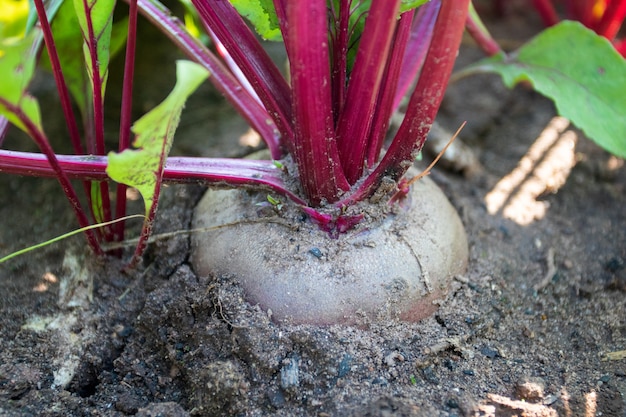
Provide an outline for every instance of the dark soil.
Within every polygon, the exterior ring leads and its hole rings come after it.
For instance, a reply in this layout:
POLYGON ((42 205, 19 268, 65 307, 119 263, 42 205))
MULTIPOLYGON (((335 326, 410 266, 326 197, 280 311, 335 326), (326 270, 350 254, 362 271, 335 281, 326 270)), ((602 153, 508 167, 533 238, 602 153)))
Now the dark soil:
MULTIPOLYGON (((0 266, 0 416, 237 416, 626 416, 626 189, 626 167, 572 129, 563 140, 542 150, 537 160, 528 164, 538 138, 554 116, 553 104, 524 88, 506 91, 497 78, 482 76, 461 81, 448 91, 439 122, 451 131, 468 119, 462 138, 471 148, 483 166, 469 177, 436 168, 432 174, 463 218, 471 246, 468 273, 457 277, 448 297, 434 316, 416 324, 389 322, 360 327, 275 326, 264 311, 245 302, 239 285, 221 276, 197 277, 188 262, 189 236, 184 234, 151 243, 143 265, 131 274, 120 272, 125 264, 112 258, 99 263, 89 256, 81 235, 28 254, 0 266), (502 180, 519 167, 527 167, 499 210, 486 198, 494 189, 507 190, 502 180)), ((0 175, 0 253, 5 254, 76 228, 72 214, 55 181, 0 175)), ((200 186, 172 186, 165 189, 155 233, 188 229, 193 208, 203 191, 200 186)), ((183 124, 180 137, 193 137, 183 148, 212 132, 199 122, 183 124)), ((537 23, 509 16, 499 36, 537 23)), ((481 55, 467 45, 460 59, 470 62, 481 55)), ((223 152, 233 154, 246 150, 234 144, 223 152)), ((237 126, 238 122, 223 112, 224 123, 237 126)))

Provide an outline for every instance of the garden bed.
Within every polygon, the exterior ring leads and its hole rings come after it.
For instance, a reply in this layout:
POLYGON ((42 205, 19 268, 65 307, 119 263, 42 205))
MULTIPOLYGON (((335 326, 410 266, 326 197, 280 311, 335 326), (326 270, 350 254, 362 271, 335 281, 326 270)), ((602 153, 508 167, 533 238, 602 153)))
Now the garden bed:
MULTIPOLYGON (((15 416, 150 415, 423 416, 591 415, 622 416, 626 413, 626 359, 618 354, 626 349, 626 173, 622 161, 612 157, 555 117, 552 103, 525 89, 505 90, 497 77, 480 76, 464 80, 449 88, 438 121, 451 131, 468 119, 462 137, 482 163, 469 177, 435 168, 431 176, 453 203, 465 225, 471 250, 468 273, 455 277, 452 290, 435 315, 416 324, 390 322, 357 328, 348 326, 274 325, 263 310, 244 301, 241 287, 227 277, 197 277, 189 263, 189 235, 183 233, 151 244, 144 265, 130 275, 120 272, 123 264, 115 260, 100 264, 89 259, 82 235, 37 251, 0 266, 0 329, 0 415, 15 416)), ((4 254, 75 228, 73 216, 55 181, 0 175, 0 250, 4 254)), ((155 234, 189 229, 193 207, 204 191, 198 186, 171 186, 163 194, 155 234)), ((193 148, 196 138, 206 136, 206 125, 184 121, 177 136, 190 139, 174 146, 193 148)), ((215 146, 221 153, 242 154, 247 149, 232 144, 215 146)), ((239 126, 227 111, 217 110, 225 126, 239 126)), ((461 58, 472 61, 480 54, 466 46, 461 58)), ((245 132, 225 131, 236 138, 245 132)))

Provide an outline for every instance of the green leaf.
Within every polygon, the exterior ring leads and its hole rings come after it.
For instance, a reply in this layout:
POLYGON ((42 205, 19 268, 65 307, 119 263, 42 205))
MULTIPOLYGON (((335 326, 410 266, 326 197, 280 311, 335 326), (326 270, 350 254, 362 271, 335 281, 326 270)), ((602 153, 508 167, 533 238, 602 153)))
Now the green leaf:
POLYGON ((104 222, 104 207, 102 199, 101 183, 97 181, 90 182, 90 187, 91 205, 96 223, 100 223, 104 222))
POLYGON ((136 122, 132 129, 136 136, 133 146, 138 149, 127 149, 120 153, 109 153, 108 160, 107 174, 115 181, 137 188, 143 197, 147 216, 148 216, 154 203, 155 191, 161 181, 165 161, 169 152, 185 101, 208 76, 207 71, 199 65, 188 61, 177 61, 177 82, 173 90, 164 101, 136 122))
POLYGON ((608 41, 576 22, 565 21, 544 31, 509 57, 501 55, 485 59, 464 70, 463 73, 482 72, 495 72, 500 74, 505 84, 509 87, 524 81, 530 82, 537 91, 553 100, 559 113, 573 122, 600 146, 619 157, 626 158, 626 61, 616 51, 608 41))
MULTIPOLYGON (((28 0, 29 4, 29 11, 26 24, 26 33, 30 33, 36 26, 38 22, 38 16, 36 8, 34 4, 33 0, 28 0)), ((47 16, 48 20, 52 21, 58 10, 64 2, 64 0, 50 0, 44 2, 47 16)))
POLYGON ((28 119, 38 130, 42 131, 40 112, 37 100, 28 93, 27 89, 34 73, 36 57, 36 48, 38 32, 34 31, 23 38, 0 38, 0 86, 0 113, 16 126, 28 134, 32 133, 25 123, 28 119))
MULTIPOLYGON (((358 2, 353 2, 350 9, 349 27, 348 32, 351 33, 349 44, 351 46, 347 53, 348 55, 348 69, 352 68, 360 40, 363 32, 368 11, 371 7, 372 0, 363 0, 358 2)), ((414 9, 430 1, 431 0, 401 0, 399 13, 403 13, 409 10, 414 9)), ((332 0, 334 4, 334 9, 339 10, 339 0, 332 0)))
MULTIPOLYGON (((355 32, 352 37, 358 39, 360 38, 363 30, 366 16, 368 11, 371 7, 372 0, 364 0, 357 3, 355 7, 351 7, 350 22, 351 31, 353 27, 355 32)), ((402 0, 400 3, 400 8, 399 12, 402 13, 418 7, 430 1, 431 0, 402 0)), ((338 0, 333 0, 337 11, 339 7, 338 0)))
POLYGON ((205 45, 209 43, 210 39, 206 33, 206 32, 202 30, 203 25, 193 4, 191 0, 179 0, 184 9, 184 19, 185 27, 190 34, 194 37, 200 40, 205 45))
MULTIPOLYGON (((250 21, 255 28, 258 34, 267 40, 278 41, 282 39, 278 20, 272 0, 230 0, 231 4, 236 8, 239 13, 250 21)), ((363 27, 363 19, 359 18, 370 8, 371 0, 364 0, 352 5, 356 7, 351 15, 350 26, 358 25, 354 38, 358 39, 363 27)), ((404 12, 415 8, 431 0, 401 0, 400 12, 404 12)), ((337 0, 333 0, 337 9, 338 11, 338 5, 337 0)))
POLYGON ((279 23, 272 0, 230 0, 231 4, 235 7, 240 14, 251 22, 258 34, 267 40, 276 41, 280 41, 282 37, 279 27, 279 23))
MULTIPOLYGON (((55 41, 55 45, 62 69, 64 78, 67 86, 78 105, 84 116, 85 112, 91 100, 88 77, 83 59, 78 59, 83 55, 82 36, 82 32, 80 28, 72 2, 64 1, 57 11, 51 25, 52 30, 55 41)), ((42 68, 52 71, 47 53, 45 53, 41 63, 42 68)))
POLYGON ((401 2, 400 11, 401 13, 409 10, 414 9, 432 0, 402 0, 401 2))
MULTIPOLYGON (((267 40, 276 41, 282 40, 279 23, 272 0, 230 0, 231 4, 235 7, 240 14, 251 22, 258 34, 267 40)), ((371 0, 365 0, 353 3, 353 12, 350 17, 350 29, 354 28, 352 37, 357 44, 363 29, 365 14, 371 5, 371 0)), ((400 12, 404 12, 418 7, 430 1, 431 0, 401 0, 400 12)), ((337 0, 329 0, 335 2, 335 9, 338 10, 339 6, 337 0)))
MULTIPOLYGON (((51 25, 57 51, 66 83, 84 118, 88 113, 87 109, 91 106, 92 99, 90 83, 85 60, 76 58, 83 54, 82 32, 73 3, 66 0, 57 11, 51 25)), ((124 45, 126 39, 128 19, 126 18, 113 24, 110 45, 110 57, 114 56, 124 45)), ((40 66, 51 71, 51 66, 46 52, 40 66)))
POLYGON ((102 97, 104 97, 104 91, 108 74, 108 66, 110 58, 110 47, 112 27, 113 13, 115 5, 115 0, 73 0, 76 16, 84 38, 83 49, 88 73, 93 85, 94 71, 97 69, 102 85, 102 97), (93 41, 95 41, 96 57, 96 63, 92 62, 92 58, 89 47, 93 47, 93 41), (92 29, 93 39, 90 34, 90 24, 92 29))

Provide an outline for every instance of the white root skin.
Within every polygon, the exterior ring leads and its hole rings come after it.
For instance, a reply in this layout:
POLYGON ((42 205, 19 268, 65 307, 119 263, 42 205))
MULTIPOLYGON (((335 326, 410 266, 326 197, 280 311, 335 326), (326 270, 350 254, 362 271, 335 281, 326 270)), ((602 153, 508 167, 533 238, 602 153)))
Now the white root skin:
POLYGON ((464 272, 467 264, 468 252, 466 236, 458 215, 437 186, 426 177, 415 183, 409 195, 411 210, 400 209, 379 218, 368 214, 365 220, 352 230, 334 239, 307 220, 303 221, 300 211, 286 208, 279 214, 263 211, 262 216, 282 217, 295 226, 289 227, 273 222, 251 222, 261 212, 256 202, 264 201, 265 195, 239 191, 209 190, 196 209, 193 228, 203 228, 242 221, 237 225, 192 235, 192 264, 199 275, 231 277, 242 285, 248 302, 259 305, 264 311, 272 310, 272 320, 279 323, 308 324, 346 324, 365 325, 374 321, 404 320, 418 321, 432 314, 445 295, 453 276, 464 272))

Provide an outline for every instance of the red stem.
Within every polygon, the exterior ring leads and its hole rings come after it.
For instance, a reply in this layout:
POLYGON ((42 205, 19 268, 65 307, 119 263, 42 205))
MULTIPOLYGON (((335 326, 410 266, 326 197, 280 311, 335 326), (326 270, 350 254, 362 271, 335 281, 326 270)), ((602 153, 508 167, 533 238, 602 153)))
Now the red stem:
MULTIPOLYGON (((82 3, 85 13, 87 28, 87 33, 83 34, 89 50, 91 64, 93 107, 94 114, 93 114, 95 141, 95 147, 92 143, 90 152, 99 155, 104 155, 106 151, 104 137, 104 101, 102 97, 104 81, 101 76, 100 71, 100 62, 98 54, 98 40, 95 34, 91 17, 91 9, 87 0, 83 0, 82 3)), ((102 181, 99 185, 102 204, 102 220, 107 223, 112 219, 111 206, 108 183, 102 181)), ((112 241, 114 235, 113 226, 109 225, 103 229, 106 241, 112 241)), ((108 66, 108 62, 103 64, 108 66)))
MULTIPOLYGON (((90 226, 90 224, 67 174, 62 168, 46 136, 20 109, 0 98, 0 104, 16 115, 25 127, 27 132, 33 139, 43 153, 43 155, 39 154, 41 159, 45 161, 49 167, 49 175, 57 178, 77 218, 80 228, 90 226)), ((96 255, 103 255, 103 252, 92 229, 85 232, 88 243, 96 255)), ((6 153, 11 151, 0 151, 6 153)))
POLYGON ((596 0, 568 0, 567 2, 570 15, 573 19, 573 20, 577 20, 587 27, 591 29, 596 24, 592 19, 593 16, 591 12, 593 4, 596 0))
POLYGON ((98 41, 94 33, 93 24, 90 13, 90 8, 87 0, 82 0, 82 4, 85 12, 87 27, 87 33, 83 33, 84 40, 88 47, 91 62, 93 106, 94 112, 93 118, 95 123, 95 141, 90 152, 99 155, 105 155, 104 136, 104 116, 102 90, 103 85, 103 81, 100 74, 98 51, 97 52, 98 41))
MULTIPOLYGON (((163 171, 163 182, 176 184, 197 183, 208 185, 238 187, 245 186, 270 189, 289 198, 298 204, 305 205, 305 201, 288 189, 282 178, 282 173, 271 161, 221 158, 169 157, 163 171)), ((0 173, 41 177, 57 177, 56 172, 44 154, 0 150, 0 173)), ((79 155, 56 155, 58 165, 69 178, 93 181, 105 181, 109 179, 106 170, 108 160, 107 156, 79 155)))
POLYGON ((578 20, 580 19, 577 19, 578 14, 577 9, 577 0, 564 0, 565 4, 566 14, 569 20, 578 20))
POLYGON ((147 246, 148 240, 151 234, 158 206, 160 193, 163 183, 163 173, 168 151, 167 150, 168 146, 165 140, 163 141, 160 153, 159 164, 154 173, 156 177, 154 191, 152 197, 152 203, 146 218, 144 220, 141 232, 132 258, 128 266, 131 268, 135 266, 141 258, 147 246))
POLYGON ((584 18, 580 20, 584 23, 584 24, 590 28, 595 31, 600 20, 600 16, 594 12, 594 8, 600 0, 585 0, 581 1, 583 9, 583 14, 584 18))
POLYGON ((297 165, 303 191, 310 203, 315 206, 320 204, 324 201, 333 202, 337 200, 341 190, 347 190, 349 186, 338 163, 339 157, 335 140, 331 98, 331 78, 329 64, 328 29, 326 0, 294 1, 287 4, 287 50, 290 62, 295 133, 295 143, 293 155, 297 165))
POLYGON ((389 149, 379 164, 354 193, 336 203, 339 206, 349 205, 368 197, 374 193, 384 177, 397 182, 411 165, 416 155, 422 148, 436 115, 443 97, 454 63, 460 44, 468 9, 469 0, 443 0, 434 29, 433 38, 416 87, 411 97, 405 117, 389 149))
POLYGON ((535 8, 539 14, 545 26, 549 27, 554 25, 558 23, 560 19, 557 14, 553 4, 551 0, 533 0, 533 4, 535 8))
POLYGON ((34 0, 35 5, 51 65, 62 107, 74 152, 77 154, 84 154, 77 122, 75 116, 66 82, 63 73, 53 37, 52 32, 42 0, 34 0))
POLYGON ((205 28, 211 38, 215 49, 217 53, 241 85, 252 96, 260 103, 262 103, 260 99, 252 86, 224 45, 208 25, 204 24, 205 28))
POLYGON ((287 19, 287 0, 273 0, 274 7, 278 19, 281 32, 283 38, 283 42, 286 46, 289 41, 288 39, 289 35, 287 19))
POLYGON ((338 14, 335 15, 335 31, 332 48, 333 52, 332 59, 332 73, 333 115, 339 115, 343 111, 345 96, 347 72, 347 57, 349 36, 348 36, 350 13, 350 0, 339 0, 339 7, 338 14))
POLYGON ((402 68, 400 73, 393 106, 394 111, 397 110, 401 102, 413 84, 422 67, 425 58, 431 41, 434 26, 439 10, 441 4, 441 0, 432 0, 419 8, 413 20, 413 24, 411 30, 411 35, 404 53, 402 64, 402 68))
POLYGON ((202 44, 187 32, 181 21, 171 14, 169 10, 156 0, 138 0, 139 12, 166 35, 178 48, 192 60, 206 68, 211 74, 209 80, 260 135, 267 144, 269 149, 279 149, 279 142, 280 134, 268 113, 241 85, 219 59, 202 44))
POLYGON ((388 128, 390 119, 393 111, 393 105, 407 45, 410 38, 413 19, 415 15, 414 9, 401 15, 392 43, 392 47, 382 81, 376 107, 373 122, 369 134, 369 139, 367 161, 368 167, 372 167, 378 160, 388 128))
MULTIPOLYGON (((77 121, 73 110, 69 92, 63 73, 50 25, 45 8, 41 0, 35 0, 35 5, 52 69, 66 124, 75 154, 84 154, 85 152, 81 142, 77 121)), ((88 181, 82 184, 93 216, 95 212, 92 204, 91 185, 88 181)), ((100 234, 102 230, 98 230, 94 233, 100 234)), ((105 229, 110 231, 110 228, 105 229)))
POLYGON ((610 0, 601 19, 596 28, 596 32, 600 35, 605 37, 610 40, 613 40, 618 33, 624 20, 626 17, 626 1, 622 0, 610 0))
MULTIPOLYGON (((119 140, 118 150, 121 152, 130 147, 132 116, 133 82, 134 77, 136 42, 137 8, 137 0, 129 0, 129 10, 128 33, 126 45, 125 61, 120 123, 119 140)), ((115 217, 118 219, 125 217, 127 200, 126 193, 128 187, 124 184, 118 184, 116 192, 116 208, 115 217)), ((121 221, 114 226, 114 234, 115 240, 120 241, 124 240, 125 221, 121 221)))
POLYGON ((349 83, 344 108, 338 119, 337 130, 337 139, 342 166, 349 184, 353 184, 361 177, 367 156, 368 134, 373 121, 374 110, 376 106, 381 82, 390 50, 391 41, 395 30, 401 0, 373 0, 366 19, 349 83))
POLYGON ((466 22, 466 28, 468 32, 477 43, 480 48, 485 52, 487 56, 491 56, 503 53, 503 51, 500 46, 491 35, 476 12, 471 2, 466 22))
POLYGON ((154 221, 153 221, 156 215, 161 187, 157 186, 153 195, 153 203, 150 208, 148 215, 144 220, 141 232, 133 255, 126 268, 134 268, 139 262, 147 246, 148 240, 152 232, 154 221))

